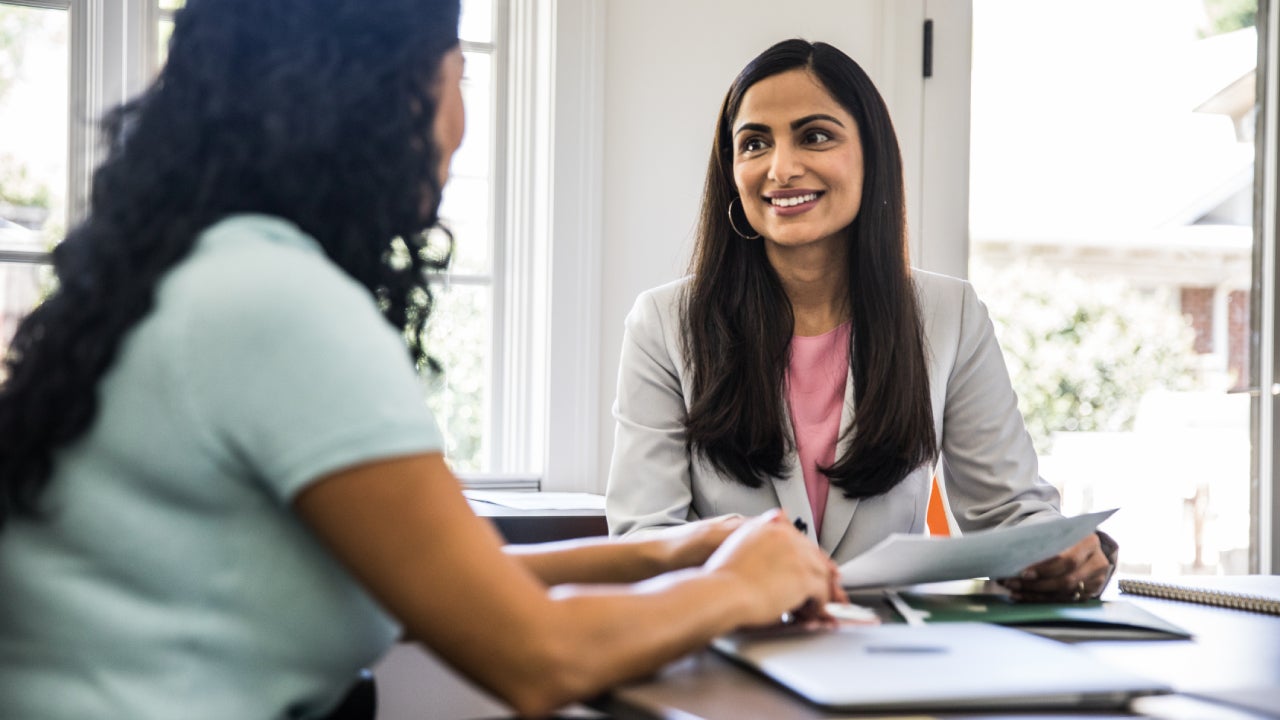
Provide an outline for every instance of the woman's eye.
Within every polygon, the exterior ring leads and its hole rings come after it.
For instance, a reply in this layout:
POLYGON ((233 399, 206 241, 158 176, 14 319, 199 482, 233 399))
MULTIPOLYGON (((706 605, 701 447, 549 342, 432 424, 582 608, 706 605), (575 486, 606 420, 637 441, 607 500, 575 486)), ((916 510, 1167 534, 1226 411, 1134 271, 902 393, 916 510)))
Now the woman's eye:
POLYGON ((740 148, 740 152, 745 153, 753 153, 762 150, 765 146, 764 142, 758 138, 749 138, 742 142, 740 148))
POLYGON ((824 130, 810 130, 805 135, 806 142, 813 144, 818 144, 832 140, 832 135, 824 130))

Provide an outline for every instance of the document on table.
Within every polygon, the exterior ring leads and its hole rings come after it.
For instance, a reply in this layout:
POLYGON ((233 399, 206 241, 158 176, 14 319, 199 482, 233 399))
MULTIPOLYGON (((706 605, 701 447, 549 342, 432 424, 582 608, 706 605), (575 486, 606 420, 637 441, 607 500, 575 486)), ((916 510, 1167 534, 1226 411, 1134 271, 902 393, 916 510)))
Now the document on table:
POLYGON ((577 492, 484 491, 476 490, 465 490, 464 494, 470 500, 494 504, 514 509, 531 510, 604 510, 604 496, 596 494, 577 492))
POLYGON ((982 577, 997 578, 1013 576, 1028 566, 1048 558, 1070 547, 1095 531, 1096 527, 1116 510, 1112 509, 1066 518, 1029 522, 1018 526, 970 532, 956 537, 934 537, 896 533, 839 567, 842 585, 849 588, 896 586, 982 577))

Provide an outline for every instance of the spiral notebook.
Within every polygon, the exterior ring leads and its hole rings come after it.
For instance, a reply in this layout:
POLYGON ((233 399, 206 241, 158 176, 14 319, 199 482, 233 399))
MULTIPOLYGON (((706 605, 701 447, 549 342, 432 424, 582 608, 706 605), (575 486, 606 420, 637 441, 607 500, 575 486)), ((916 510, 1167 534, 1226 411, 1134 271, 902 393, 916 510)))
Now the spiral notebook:
POLYGON ((1168 599, 1199 603, 1255 612, 1280 615, 1280 575, 1240 575, 1236 576, 1197 576, 1168 579, 1120 579, 1117 586, 1122 592, 1168 599))

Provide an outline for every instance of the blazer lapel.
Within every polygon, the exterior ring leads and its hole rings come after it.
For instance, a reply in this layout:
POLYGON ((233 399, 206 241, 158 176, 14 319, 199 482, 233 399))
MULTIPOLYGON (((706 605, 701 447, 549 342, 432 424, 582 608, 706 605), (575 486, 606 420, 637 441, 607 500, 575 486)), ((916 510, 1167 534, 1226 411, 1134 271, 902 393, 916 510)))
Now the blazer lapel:
MULTIPOLYGON (((793 449, 786 460, 786 468, 783 475, 772 479, 772 483, 780 505, 787 518, 812 540, 818 542, 815 523, 798 457, 793 449)), ((795 434, 788 414, 784 413, 784 427, 794 443, 795 434)))
MULTIPOLYGON (((828 492, 819 544, 829 554, 834 554, 846 534, 859 501, 844 497, 843 491, 832 485, 828 492)), ((851 370, 847 377, 839 431, 836 458, 841 457, 847 450, 852 438, 846 436, 847 429, 852 426, 854 415, 854 390, 851 370)), ((803 478, 800 479, 801 495, 803 496, 803 478)))

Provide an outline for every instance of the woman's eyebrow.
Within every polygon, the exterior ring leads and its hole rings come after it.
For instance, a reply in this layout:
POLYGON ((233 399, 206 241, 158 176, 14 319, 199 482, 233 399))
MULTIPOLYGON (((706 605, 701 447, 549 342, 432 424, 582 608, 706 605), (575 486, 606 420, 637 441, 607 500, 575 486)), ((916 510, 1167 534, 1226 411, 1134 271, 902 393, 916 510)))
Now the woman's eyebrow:
MULTIPOLYGON (((813 121, 822 120, 828 121, 842 128, 845 127, 844 123, 834 116, 823 113, 816 113, 796 119, 790 123, 790 129, 795 130, 813 121)), ((772 132, 771 126, 760 123, 753 123, 750 122, 741 124, 734 132, 735 136, 745 131, 752 131, 768 133, 772 132)))
POLYGON ((734 134, 735 136, 745 131, 753 131, 766 133, 770 133, 772 132, 771 128, 767 125, 759 123, 744 123, 735 130, 734 134))
POLYGON ((791 130, 795 130, 807 124, 816 120, 825 120, 831 122, 844 129, 845 125, 840 120, 833 116, 821 113, 816 113, 800 118, 790 123, 791 130))

